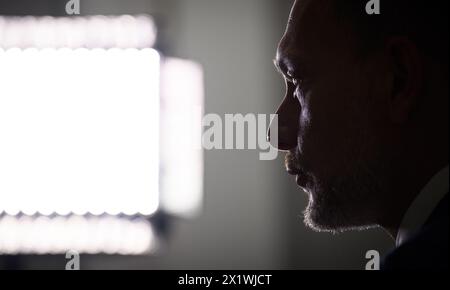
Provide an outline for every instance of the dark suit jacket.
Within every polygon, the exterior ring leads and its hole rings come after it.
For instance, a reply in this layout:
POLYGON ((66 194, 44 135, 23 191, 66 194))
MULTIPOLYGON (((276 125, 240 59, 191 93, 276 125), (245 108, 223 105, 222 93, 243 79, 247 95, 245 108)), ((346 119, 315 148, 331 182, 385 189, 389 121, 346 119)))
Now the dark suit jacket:
POLYGON ((439 204, 425 224, 417 234, 386 256, 381 266, 381 270, 448 270, 449 266, 449 199, 447 195, 439 204))

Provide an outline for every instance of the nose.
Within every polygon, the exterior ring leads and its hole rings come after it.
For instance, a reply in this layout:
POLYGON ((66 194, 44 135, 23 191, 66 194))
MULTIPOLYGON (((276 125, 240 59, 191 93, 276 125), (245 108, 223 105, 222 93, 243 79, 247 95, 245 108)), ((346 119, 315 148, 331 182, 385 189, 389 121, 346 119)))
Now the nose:
POLYGON ((277 111, 278 118, 278 122, 272 121, 269 127, 267 138, 270 143, 277 149, 281 151, 289 151, 297 147, 297 138, 299 127, 299 117, 301 110, 300 104, 298 100, 294 96, 293 89, 288 87, 286 95, 283 101, 279 107, 277 111), (273 139, 276 135, 278 139, 276 143, 273 139), (274 130, 277 130, 278 134, 274 134, 274 130))

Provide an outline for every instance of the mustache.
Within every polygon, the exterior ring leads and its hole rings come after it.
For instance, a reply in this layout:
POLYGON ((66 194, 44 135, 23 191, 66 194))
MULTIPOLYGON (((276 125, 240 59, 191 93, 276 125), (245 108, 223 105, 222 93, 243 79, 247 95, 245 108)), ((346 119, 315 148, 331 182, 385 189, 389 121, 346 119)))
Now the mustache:
POLYGON ((300 164, 299 155, 297 150, 292 150, 288 152, 285 157, 285 166, 287 171, 291 173, 298 173, 302 171, 301 167, 300 169, 300 164))

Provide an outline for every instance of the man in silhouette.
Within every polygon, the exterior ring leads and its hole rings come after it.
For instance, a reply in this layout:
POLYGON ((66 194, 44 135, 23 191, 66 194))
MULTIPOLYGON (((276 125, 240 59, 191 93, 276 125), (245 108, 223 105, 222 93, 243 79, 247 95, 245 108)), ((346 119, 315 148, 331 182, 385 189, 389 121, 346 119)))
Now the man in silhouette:
POLYGON ((448 269, 448 189, 449 185, 448 158, 448 14, 445 1, 381 0, 380 14, 368 14, 366 8, 367 0, 296 0, 293 6, 285 34, 279 43, 275 64, 286 80, 286 94, 278 110, 278 149, 286 152, 286 168, 289 173, 296 176, 297 184, 309 195, 309 203, 305 213, 305 223, 314 230, 337 232, 381 226, 396 240, 396 248, 384 260, 382 269, 448 269))

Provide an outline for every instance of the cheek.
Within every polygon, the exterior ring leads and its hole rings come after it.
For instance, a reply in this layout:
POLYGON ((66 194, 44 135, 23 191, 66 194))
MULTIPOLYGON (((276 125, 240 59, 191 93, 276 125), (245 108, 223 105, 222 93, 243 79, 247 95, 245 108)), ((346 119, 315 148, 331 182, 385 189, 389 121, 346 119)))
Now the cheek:
POLYGON ((300 119, 299 144, 300 150, 306 163, 310 165, 312 170, 321 175, 331 175, 340 170, 351 156, 351 142, 355 134, 352 128, 355 121, 352 116, 351 102, 349 100, 353 94, 350 90, 344 87, 342 82, 334 81, 319 83, 304 99, 300 119))
MULTIPOLYGON (((326 140, 335 134, 337 134, 337 128, 339 128, 345 115, 344 111, 342 107, 343 104, 340 100, 339 91, 334 83, 323 82, 322 83, 318 83, 300 100, 301 106, 300 122, 299 127, 300 129, 299 136, 314 138, 310 141, 315 141, 326 140)), ((320 142, 322 145, 324 142, 320 142)))

